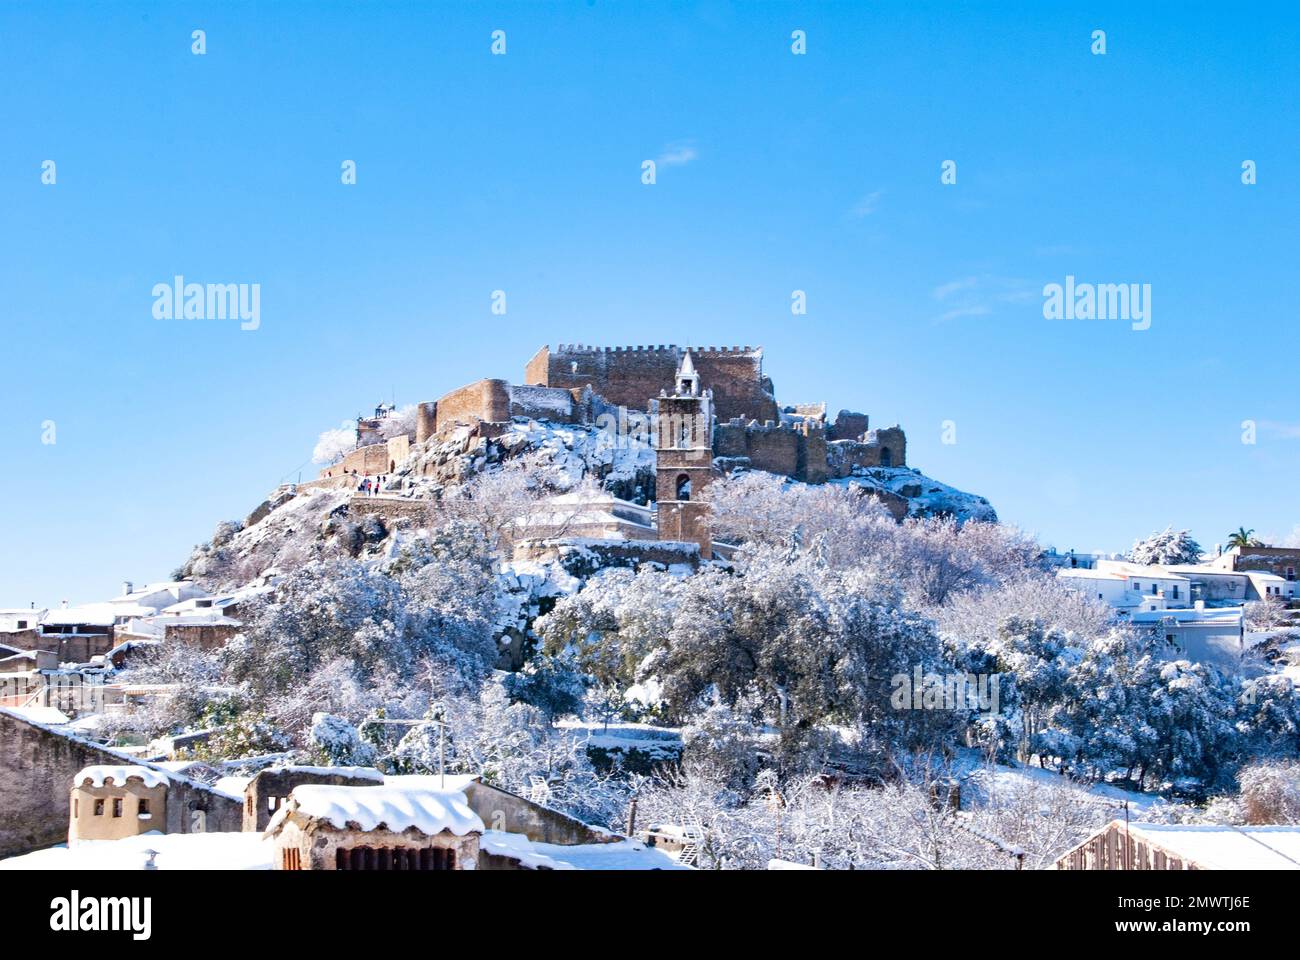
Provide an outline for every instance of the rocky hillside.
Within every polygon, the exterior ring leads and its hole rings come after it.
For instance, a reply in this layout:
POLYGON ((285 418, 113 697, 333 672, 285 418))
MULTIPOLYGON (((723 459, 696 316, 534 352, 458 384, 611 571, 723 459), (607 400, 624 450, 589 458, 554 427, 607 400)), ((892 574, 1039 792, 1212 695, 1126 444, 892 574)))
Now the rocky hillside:
MULTIPOLYGON (((542 487, 558 494, 591 480, 619 498, 645 503, 654 488, 655 453, 646 440, 617 436, 598 428, 518 418, 499 436, 486 437, 467 428, 414 448, 411 457, 386 480, 382 505, 375 502, 352 504, 354 482, 347 478, 311 482, 295 488, 282 487, 260 504, 244 520, 220 523, 211 542, 198 546, 178 572, 213 590, 226 590, 262 580, 312 558, 343 553, 352 556, 383 556, 399 549, 402 532, 418 529, 425 512, 448 490, 514 459, 527 457, 542 487)), ((961 520, 996 521, 997 515, 987 499, 952 488, 910 468, 869 468, 830 483, 861 489, 879 497, 897 518, 950 516, 961 520)))

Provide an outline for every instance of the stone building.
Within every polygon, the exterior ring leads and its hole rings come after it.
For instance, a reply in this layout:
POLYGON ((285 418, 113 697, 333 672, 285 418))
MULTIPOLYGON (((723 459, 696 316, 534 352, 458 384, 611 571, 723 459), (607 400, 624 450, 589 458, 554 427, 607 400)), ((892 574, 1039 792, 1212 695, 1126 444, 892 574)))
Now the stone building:
POLYGON ((391 871, 472 870, 478 867, 479 841, 485 829, 482 819, 470 809, 463 792, 378 786, 353 787, 349 786, 307 785, 296 787, 264 831, 275 842, 274 868, 282 870, 372 870, 391 871))
POLYGON ((49 612, 41 625, 41 635, 37 643, 40 648, 56 652, 60 663, 87 663, 94 657, 107 653, 115 644, 114 637, 117 615, 106 603, 61 609, 49 612))
POLYGON ((6 647, 13 651, 26 651, 40 649, 41 623, 48 610, 33 608, 0 609, 0 647, 6 647))
POLYGON ((58 665, 57 655, 51 651, 39 650, 20 650, 0 643, 0 674, 27 673, 56 669, 58 665))
MULTIPOLYGON (((69 835, 71 789, 84 781, 78 774, 94 767, 136 767, 158 771, 157 766, 141 763, 132 757, 96 745, 74 735, 33 721, 0 707, 0 858, 63 842, 69 835)), ((166 821, 156 816, 154 829, 167 833, 227 832, 240 830, 242 802, 182 775, 160 771, 167 779, 166 821)))
POLYGON ((714 395, 717 416, 725 421, 735 417, 762 422, 779 418, 770 380, 762 372, 762 347, 679 347, 675 345, 612 347, 595 347, 580 345, 559 345, 554 351, 544 345, 525 366, 525 383, 532 385, 578 389, 587 387, 613 405, 641 410, 647 398, 675 390, 675 377, 686 356, 690 354, 704 384, 714 395))
POLYGON ((84 840, 115 840, 150 832, 166 832, 168 779, 165 773, 151 767, 98 765, 85 768, 76 775, 71 792, 68 843, 84 840))
MULTIPOLYGON (((762 347, 680 347, 676 345, 609 347, 561 344, 553 350, 544 345, 526 364, 523 385, 500 379, 480 379, 418 406, 413 430, 382 442, 362 442, 360 425, 358 447, 339 462, 324 469, 317 483, 393 473, 418 445, 465 430, 468 436, 492 438, 502 434, 514 416, 594 427, 610 421, 627 423, 627 411, 647 412, 650 398, 677 396, 680 368, 690 363, 699 396, 708 395, 712 455, 722 470, 744 467, 771 472, 814 484, 868 470, 906 467, 906 437, 899 426, 871 430, 867 415, 842 409, 834 421, 828 421, 824 402, 778 408, 771 379, 764 374, 762 347)), ((384 418, 376 413, 365 437, 376 436, 384 418)))
POLYGON ((373 768, 347 767, 280 766, 267 768, 257 773, 244 788, 243 831, 264 831, 274 815, 284 804, 295 788, 310 784, 357 787, 382 785, 385 777, 373 768))
POLYGON ((707 505, 699 499, 713 478, 713 399, 710 391, 701 389, 700 376, 693 364, 691 354, 687 353, 683 358, 670 395, 665 391, 651 401, 651 412, 655 427, 657 526, 660 539, 698 544, 702 558, 712 558, 712 544, 707 505))
POLYGON ((1300 547, 1259 546, 1233 547, 1208 562, 1214 567, 1229 571, 1257 571, 1271 573, 1290 583, 1300 582, 1300 547))

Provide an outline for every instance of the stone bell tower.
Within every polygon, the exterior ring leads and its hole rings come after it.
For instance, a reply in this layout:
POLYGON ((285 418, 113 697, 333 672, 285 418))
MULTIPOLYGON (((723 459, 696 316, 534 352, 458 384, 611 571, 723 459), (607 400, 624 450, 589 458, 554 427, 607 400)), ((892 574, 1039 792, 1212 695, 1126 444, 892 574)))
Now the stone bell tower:
POLYGON ((657 466, 656 496, 658 512, 657 526, 660 539, 697 543, 705 560, 712 558, 712 541, 707 522, 708 506, 698 499, 713 477, 713 403, 711 391, 701 390, 699 377, 688 350, 675 376, 673 395, 662 390, 660 397, 649 401, 653 419, 657 466))

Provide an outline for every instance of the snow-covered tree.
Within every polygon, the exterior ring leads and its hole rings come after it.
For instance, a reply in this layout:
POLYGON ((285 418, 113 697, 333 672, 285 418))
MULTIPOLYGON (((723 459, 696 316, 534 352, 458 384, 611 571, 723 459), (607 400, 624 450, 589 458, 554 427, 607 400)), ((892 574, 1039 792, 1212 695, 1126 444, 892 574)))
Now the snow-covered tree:
POLYGON ((1163 531, 1155 533, 1146 538, 1136 541, 1128 553, 1128 558, 1131 562, 1144 565, 1165 564, 1193 564, 1198 562, 1203 555, 1204 551, 1187 530, 1174 531, 1172 527, 1168 527, 1163 531))
POLYGON ((1224 680, 1213 668, 1183 660, 1164 663, 1160 669, 1161 685, 1157 688, 1152 713, 1152 725, 1155 729, 1157 744, 1150 773, 1181 795, 1200 796, 1234 773, 1239 736, 1234 725, 1234 690, 1230 681, 1224 680))
POLYGON ((1057 706, 1066 698, 1071 667, 1080 659, 1081 654, 1073 637, 1045 626, 1040 622, 1012 618, 1005 622, 989 652, 993 656, 999 678, 1000 705, 1005 713, 1019 718, 1018 759, 1024 763, 1033 755, 1049 751, 1053 745, 1040 741, 1040 735, 1052 724, 1057 706))
POLYGON ((1153 765, 1159 744, 1158 717, 1162 662, 1153 654, 1148 643, 1127 631, 1116 629, 1089 641, 1079 662, 1071 669, 1070 689, 1056 718, 1059 730, 1055 753, 1075 776, 1102 780, 1112 773, 1127 781, 1142 782, 1153 765))
POLYGON ((395 410, 381 420, 379 426, 379 437, 384 440, 404 435, 410 435, 416 432, 418 408, 417 404, 411 404, 395 410))
POLYGON ((1300 820, 1300 761, 1291 759, 1256 763, 1243 767, 1238 776, 1243 817, 1245 822, 1251 824, 1293 824, 1300 820))
POLYGON ((374 763, 376 756, 373 746, 363 740, 355 727, 344 719, 320 711, 313 716, 310 734, 310 741, 320 760, 331 766, 368 766, 374 763))
POLYGON ((320 434, 312 455, 312 462, 328 466, 338 462, 348 453, 356 448, 357 436, 355 423, 344 421, 339 428, 324 431, 320 434))

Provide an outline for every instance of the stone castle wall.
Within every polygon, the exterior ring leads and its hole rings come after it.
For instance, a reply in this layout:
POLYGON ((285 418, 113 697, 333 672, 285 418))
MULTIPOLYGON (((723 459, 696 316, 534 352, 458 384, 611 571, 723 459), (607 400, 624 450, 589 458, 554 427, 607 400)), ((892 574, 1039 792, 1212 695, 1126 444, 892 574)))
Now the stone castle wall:
POLYGON ((562 344, 553 351, 545 346, 525 366, 525 380, 527 384, 575 389, 588 386, 612 405, 645 411, 648 401, 664 391, 672 392, 676 373, 688 349, 703 384, 713 392, 715 409, 719 418, 776 419, 778 414, 769 383, 762 373, 762 348, 740 347, 679 348, 675 345, 612 347, 605 348, 562 344))
POLYGON ((826 431, 815 424, 749 423, 734 419, 716 426, 714 454, 735 466, 742 465, 811 483, 823 483, 828 477, 826 431))
POLYGON ((833 423, 827 427, 827 439, 832 441, 841 440, 858 440, 869 431, 869 417, 865 414, 845 410, 841 410, 833 423))
POLYGON ((899 467, 906 466, 906 436, 899 426, 869 431, 862 440, 833 440, 827 446, 828 475, 833 478, 843 478, 852 475, 856 470, 886 466, 899 467))
MULTIPOLYGON (((420 444, 461 426, 481 436, 497 436, 513 416, 590 425, 619 408, 646 410, 661 392, 673 393, 677 369, 688 350, 704 388, 710 391, 717 424, 713 453, 722 469, 741 465, 813 483, 850 475, 856 469, 906 465, 906 439, 901 429, 870 430, 868 415, 841 409, 834 422, 827 423, 824 404, 803 404, 790 409, 804 418, 782 422, 772 395, 772 383, 763 375, 761 347, 689 348, 675 346, 602 347, 560 345, 553 350, 544 346, 525 364, 525 385, 512 385, 501 379, 481 379, 449 393, 437 401, 418 404, 414 441, 420 444)), ((362 447, 320 473, 321 482, 332 482, 354 471, 359 475, 389 473, 409 456, 412 437, 400 437, 383 444, 362 447)))
POLYGON ((504 379, 483 379, 467 385, 451 392, 439 399, 436 405, 435 432, 441 433, 458 425, 471 426, 480 421, 501 422, 510 420, 510 387, 504 379))
MULTIPOLYGON (((145 765, 136 759, 60 733, 0 710, 0 859, 67 841, 69 827, 71 790, 74 776, 88 765, 145 765)), ((195 827, 201 825, 204 832, 240 831, 242 822, 242 802, 169 773, 166 833, 198 832, 195 827)))

